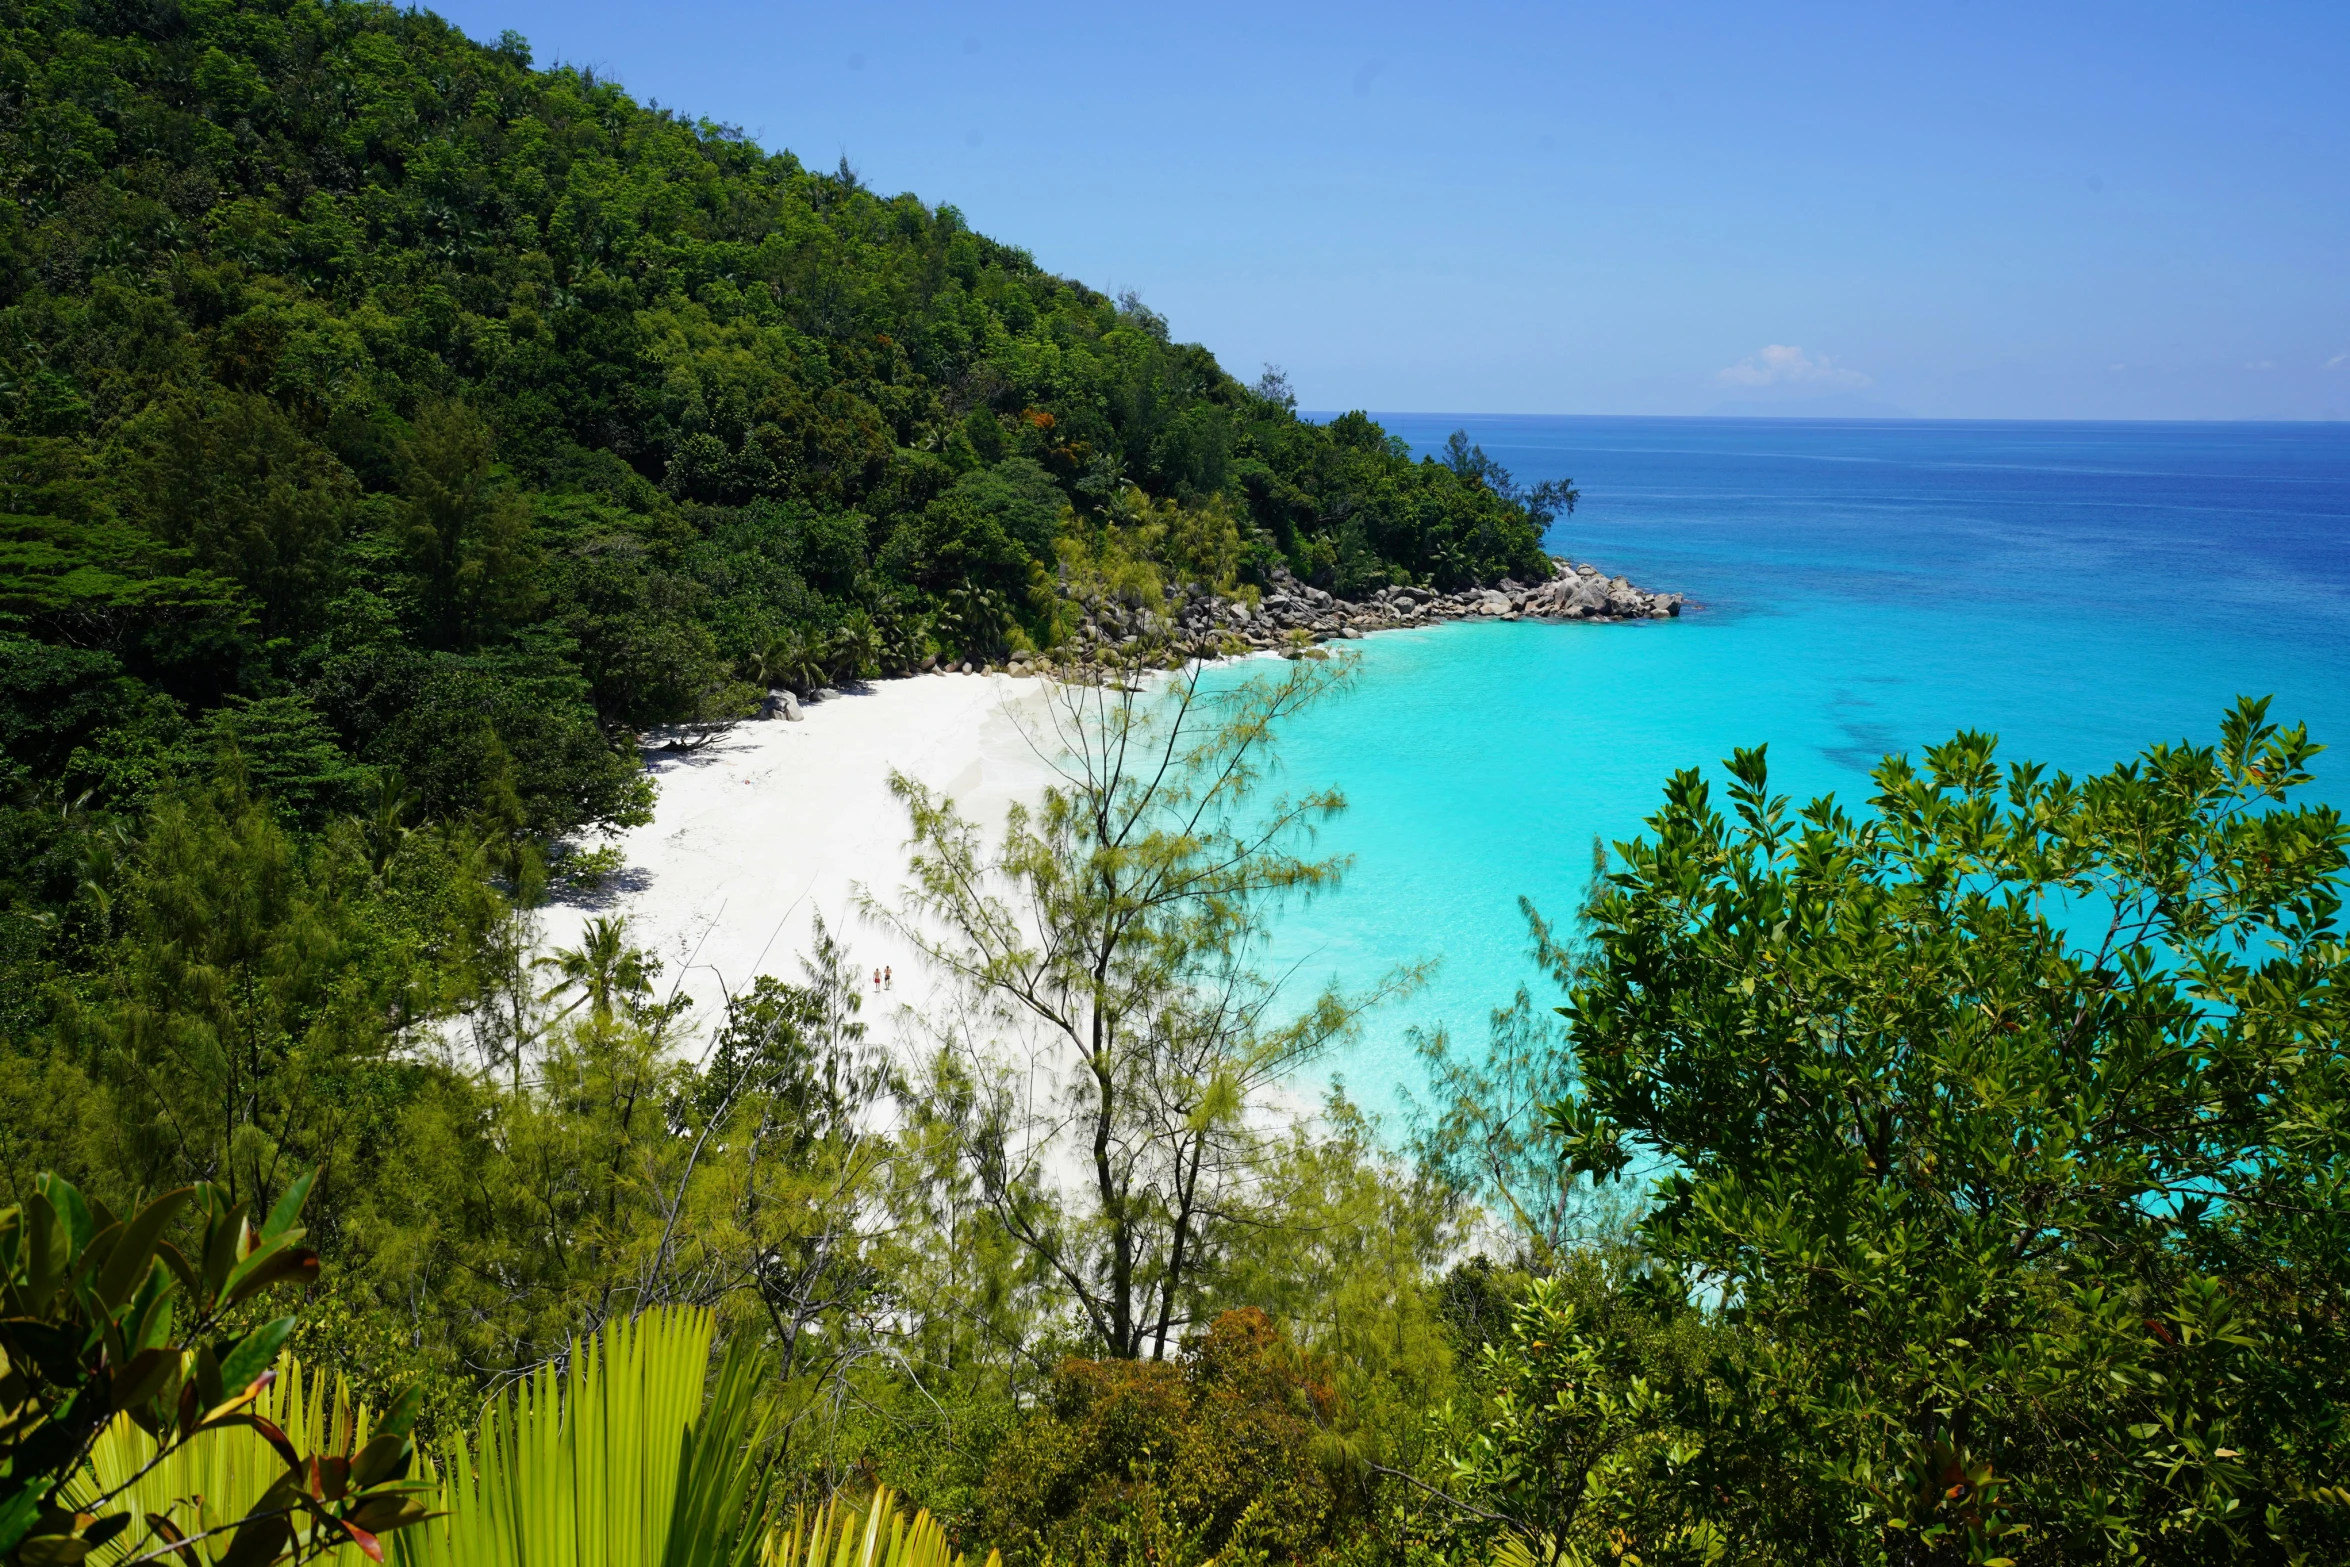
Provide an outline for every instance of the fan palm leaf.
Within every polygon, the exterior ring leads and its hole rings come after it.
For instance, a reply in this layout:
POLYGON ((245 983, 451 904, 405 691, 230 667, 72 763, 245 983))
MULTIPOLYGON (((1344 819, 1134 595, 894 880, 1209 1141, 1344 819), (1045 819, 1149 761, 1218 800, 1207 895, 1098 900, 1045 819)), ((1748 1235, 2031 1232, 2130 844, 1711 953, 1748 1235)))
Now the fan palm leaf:
POLYGON ((543 1366, 488 1408, 475 1446, 453 1439, 440 1455, 438 1508, 445 1514, 406 1531, 391 1542, 401 1567, 753 1567, 760 1544, 770 1480, 760 1455, 766 1432, 756 1413, 764 1363, 742 1343, 731 1348, 713 1382, 708 1373, 713 1318, 705 1311, 668 1309, 610 1323, 595 1339, 575 1344, 566 1364, 543 1366))
MULTIPOLYGON (((195 1535, 227 1526, 244 1517, 285 1471, 285 1463, 258 1430, 243 1424, 205 1430, 157 1458, 157 1441, 125 1415, 117 1415, 91 1451, 91 1475, 97 1495, 123 1488, 118 1505, 134 1519, 166 1516, 184 1533, 195 1535)), ((307 1372, 293 1356, 279 1360, 275 1379, 254 1404, 252 1412, 281 1430, 301 1453, 342 1453, 354 1450, 360 1435, 374 1428, 376 1415, 353 1397, 343 1378, 320 1370, 307 1372)), ((133 1526, 90 1555, 92 1564, 118 1562, 152 1549, 145 1528, 133 1526)), ((310 1559, 335 1564, 364 1564, 358 1546, 347 1545, 310 1559)))
MULTIPOLYGON (((892 1492, 882 1486, 863 1508, 840 1496, 808 1513, 798 1513, 788 1527, 769 1532, 758 1559, 758 1567, 963 1567, 964 1558, 955 1552, 941 1525, 924 1509, 908 1521, 896 1509, 892 1492)), ((1000 1552, 990 1551, 985 1567, 1001 1567, 1000 1552)))

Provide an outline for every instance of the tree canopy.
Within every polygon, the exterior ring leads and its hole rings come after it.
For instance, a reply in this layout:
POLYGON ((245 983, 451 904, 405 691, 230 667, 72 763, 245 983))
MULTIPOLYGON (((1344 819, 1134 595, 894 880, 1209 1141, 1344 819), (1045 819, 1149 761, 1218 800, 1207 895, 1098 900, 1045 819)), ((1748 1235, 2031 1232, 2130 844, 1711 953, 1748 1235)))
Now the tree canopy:
POLYGON ((1679 1492, 1679 1523, 1819 1561, 2337 1560, 2343 1547, 2345 1216, 2342 883, 2350 834, 2332 806, 2292 802, 2318 747, 2249 700, 2228 714, 2215 745, 2167 744, 2087 779, 1997 759, 1993 739, 1975 733, 1879 766, 1870 815, 1822 799, 1791 813, 1757 749, 1731 759, 1726 815, 1701 774, 1684 772, 1591 911, 1595 953, 1566 977, 1577 1086, 1554 1113, 1561 1154, 1577 1169, 1654 1177, 1640 1238, 1649 1295, 1706 1315, 1721 1336, 1714 1371, 1640 1386, 1648 1428, 1682 1444, 1648 1498, 1679 1492))

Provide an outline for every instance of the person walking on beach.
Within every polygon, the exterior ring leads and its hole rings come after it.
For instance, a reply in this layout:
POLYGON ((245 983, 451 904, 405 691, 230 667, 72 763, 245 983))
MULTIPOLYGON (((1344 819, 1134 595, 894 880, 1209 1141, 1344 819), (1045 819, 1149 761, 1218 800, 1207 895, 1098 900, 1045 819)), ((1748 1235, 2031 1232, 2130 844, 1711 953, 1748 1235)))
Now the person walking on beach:
POLYGON ((889 966, 885 965, 883 971, 883 989, 888 990, 894 990, 894 970, 889 966))
POLYGON ((882 971, 878 967, 873 971, 872 984, 874 990, 877 994, 882 987, 882 971))

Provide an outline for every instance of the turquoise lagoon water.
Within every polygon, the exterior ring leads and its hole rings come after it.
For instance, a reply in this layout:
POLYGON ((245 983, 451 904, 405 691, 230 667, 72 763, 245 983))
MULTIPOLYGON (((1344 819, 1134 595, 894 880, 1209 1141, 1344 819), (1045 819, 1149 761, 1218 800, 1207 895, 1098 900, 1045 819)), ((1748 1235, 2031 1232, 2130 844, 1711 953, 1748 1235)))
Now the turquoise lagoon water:
POLYGON ((1435 980, 1326 1065, 1366 1107, 1387 1112, 1423 1077, 1405 1030, 1439 1023, 1470 1044, 1521 983, 1553 1001, 1530 962, 1519 896, 1564 917, 1588 881, 1591 839, 1636 835, 1672 769, 1715 764, 1737 746, 1767 743, 1775 783, 1798 802, 1828 790, 1860 805, 1875 761, 1973 727, 1998 733, 2003 753, 2080 771, 2108 765, 2158 738, 2208 738, 2236 693, 2274 694, 2274 711, 2341 749, 2320 761, 2322 795, 2350 804, 2350 425, 2189 425, 1379 416, 1422 452, 1461 427, 1524 481, 1572 476, 1584 500, 1552 533, 1551 548, 1701 604, 1677 622, 1621 626, 1463 625, 1366 637, 1354 691, 1299 718, 1283 737, 1287 787, 1339 785, 1351 805, 1322 841, 1356 862, 1343 890, 1282 920, 1274 954, 1301 989, 1328 978, 1363 987, 1399 963, 1438 959, 1435 980))

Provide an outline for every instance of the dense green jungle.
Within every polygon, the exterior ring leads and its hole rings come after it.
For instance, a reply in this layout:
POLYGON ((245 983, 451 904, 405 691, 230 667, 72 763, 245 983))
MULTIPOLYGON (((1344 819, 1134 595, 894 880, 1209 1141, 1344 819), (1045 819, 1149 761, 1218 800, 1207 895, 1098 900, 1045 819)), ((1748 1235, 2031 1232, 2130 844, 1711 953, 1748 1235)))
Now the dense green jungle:
POLYGON ((2094 779, 2003 761, 1980 734, 1881 765, 1863 805, 1778 797, 1759 751, 1665 780, 1643 837, 1599 852, 1579 908, 1528 909, 1528 987, 1419 1046, 1428 1086, 1393 1123, 1292 1097, 1299 1067, 1379 1021, 1382 995, 1292 995, 1260 963, 1274 913, 1343 881, 1313 836, 1344 800, 1273 787, 1283 719, 1353 678, 1348 659, 1301 646, 1249 682, 1203 684, 1168 645, 1156 680, 1067 659, 1052 697, 1078 765, 996 835, 902 779, 913 879, 903 903, 867 908, 958 985, 937 1015, 884 1019, 847 932, 828 932, 704 1016, 614 918, 551 950, 536 911, 614 868, 600 834, 650 819, 647 734, 706 735, 787 690, 1065 650, 1081 596, 1250 595, 1289 574, 1335 592, 1541 579, 1566 486, 1522 487, 1472 447, 1418 462, 1363 414, 1306 422, 1277 371, 1244 385, 1146 306, 1057 277, 938 206, 799 161, 415 10, 309 0, 4 0, 0 28, 0 1562, 529 1562, 1071 1565, 2310 1562, 2350 1561, 2350 1120, 2342 819, 2303 800, 2318 747, 2256 702, 2094 779))

